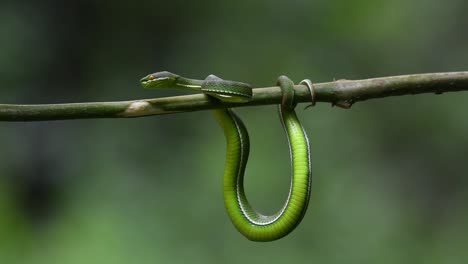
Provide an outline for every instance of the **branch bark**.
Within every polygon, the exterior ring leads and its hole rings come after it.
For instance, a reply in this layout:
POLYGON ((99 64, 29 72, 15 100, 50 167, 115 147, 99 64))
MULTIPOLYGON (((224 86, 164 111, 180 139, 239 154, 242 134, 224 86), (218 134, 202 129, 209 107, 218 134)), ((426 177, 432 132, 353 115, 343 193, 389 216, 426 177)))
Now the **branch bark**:
MULTIPOLYGON (((37 121, 94 118, 113 118, 136 117, 205 110, 220 108, 228 108, 260 105, 279 104, 281 100, 281 91, 279 87, 267 87, 253 89, 253 100, 247 103, 227 103, 216 100, 202 94, 127 101, 54 104, 28 105, 0 104, 0 121, 37 121)), ((316 102, 328 102, 344 108, 349 108, 356 102, 370 99, 411 94, 430 93, 441 94, 445 92, 468 90, 468 72, 449 72, 445 73, 416 74, 359 80, 340 80, 323 83, 315 83, 314 88, 316 96, 316 102)), ((296 99, 298 103, 310 102, 311 98, 310 92, 305 85, 295 85, 296 99)))

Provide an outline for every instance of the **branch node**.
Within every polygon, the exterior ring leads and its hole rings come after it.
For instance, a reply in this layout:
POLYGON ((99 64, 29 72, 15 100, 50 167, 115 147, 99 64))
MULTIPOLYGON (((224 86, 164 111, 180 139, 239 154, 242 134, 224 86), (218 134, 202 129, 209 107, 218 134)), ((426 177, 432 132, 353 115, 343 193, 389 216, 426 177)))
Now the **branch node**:
POLYGON ((151 106, 151 104, 145 101, 138 101, 131 103, 127 108, 122 115, 128 117, 135 116, 139 116, 141 115, 148 110, 151 106))
POLYGON ((343 100, 345 101, 340 101, 334 102, 332 103, 332 107, 336 106, 344 109, 350 109, 352 106, 354 102, 351 100, 343 100))

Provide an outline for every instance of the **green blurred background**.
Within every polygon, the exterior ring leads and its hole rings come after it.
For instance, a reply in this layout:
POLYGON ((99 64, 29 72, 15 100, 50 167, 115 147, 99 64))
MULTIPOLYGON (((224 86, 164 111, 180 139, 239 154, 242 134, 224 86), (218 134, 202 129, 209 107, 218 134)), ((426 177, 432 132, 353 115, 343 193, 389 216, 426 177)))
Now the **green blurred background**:
MULTIPOLYGON (((269 243, 256 243, 247 240, 234 229, 223 207, 222 182, 225 142, 221 131, 208 111, 131 119, 107 119, 0 124, 2 143, 0 170, 0 263, 113 263, 461 263, 468 258, 468 183, 466 163, 468 152, 468 122, 466 118, 467 93, 459 92, 436 96, 431 94, 388 98, 358 103, 347 111, 322 103, 305 111, 299 105, 297 112, 309 134, 312 147, 314 183, 308 212, 296 231, 283 239, 269 243)), ((138 83, 139 78, 150 72, 168 70, 191 78, 202 78, 211 73, 227 79, 243 81, 258 87, 274 85, 278 75, 285 74, 297 81, 307 77, 318 83, 342 78, 357 79, 404 74, 468 70, 468 1, 405 0, 239 1, 137 1, 4 1, 0 1, 0 103, 24 104, 127 100, 175 95, 179 92, 143 90, 138 83)), ((265 213, 273 213, 281 206, 288 192, 289 161, 286 140, 278 120, 275 106, 238 109, 251 134, 251 156, 246 176, 246 193, 256 208, 265 213)))

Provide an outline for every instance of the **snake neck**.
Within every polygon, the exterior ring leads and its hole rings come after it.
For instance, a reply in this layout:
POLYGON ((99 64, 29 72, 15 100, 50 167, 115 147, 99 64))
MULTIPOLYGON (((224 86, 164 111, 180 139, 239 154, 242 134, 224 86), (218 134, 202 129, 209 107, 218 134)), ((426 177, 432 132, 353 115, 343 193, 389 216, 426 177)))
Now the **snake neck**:
POLYGON ((187 90, 200 91, 203 81, 201 80, 191 79, 182 77, 178 77, 180 78, 177 78, 176 83, 177 88, 187 90))

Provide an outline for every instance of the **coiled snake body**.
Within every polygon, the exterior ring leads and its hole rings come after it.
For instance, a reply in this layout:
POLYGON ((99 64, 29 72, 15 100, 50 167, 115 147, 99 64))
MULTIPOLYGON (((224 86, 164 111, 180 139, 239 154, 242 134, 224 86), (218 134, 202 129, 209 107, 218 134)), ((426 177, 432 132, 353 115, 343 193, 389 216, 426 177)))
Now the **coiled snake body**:
MULTIPOLYGON (((224 200, 225 206, 232 222, 239 232, 249 239, 255 241, 270 241, 278 239, 290 233, 301 221, 306 211, 310 195, 311 185, 311 169, 310 148, 307 135, 298 119, 294 110, 294 83, 285 76, 279 76, 277 84, 281 87, 283 95, 283 102, 278 106, 279 115, 288 139, 292 168, 291 182, 288 196, 284 206, 274 215, 263 215, 252 208, 244 193, 243 180, 245 169, 248 158, 250 145, 247 130, 240 118, 230 109, 219 109, 213 110, 214 115, 224 132, 227 142, 226 160, 223 180, 224 200)), ((252 99, 252 88, 247 84, 239 82, 224 80, 212 75, 208 76, 205 80, 197 80, 185 78, 169 72, 157 72, 146 76, 139 81, 146 88, 157 88, 180 89, 198 91, 227 102, 246 102, 252 99)))

